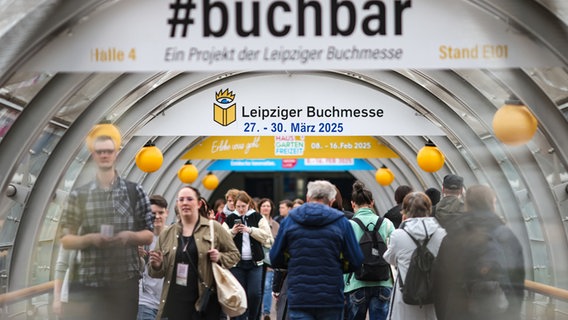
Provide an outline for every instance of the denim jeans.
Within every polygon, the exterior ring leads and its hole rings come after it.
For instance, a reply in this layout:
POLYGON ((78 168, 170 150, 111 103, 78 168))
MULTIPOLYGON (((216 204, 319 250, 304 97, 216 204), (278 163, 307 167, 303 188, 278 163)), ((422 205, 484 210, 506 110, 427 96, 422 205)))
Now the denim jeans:
POLYGON ((288 308, 288 315, 290 320, 343 320, 343 308, 288 308))
POLYGON ((367 311, 369 309, 369 320, 383 320, 387 319, 389 308, 389 304, 391 292, 392 289, 388 287, 376 286, 371 287, 366 287, 360 288, 351 292, 347 295, 346 303, 347 313, 346 311, 347 320, 365 320, 367 311))
POLYGON ((273 270, 267 270, 265 278, 265 280, 263 298, 263 315, 270 315, 271 311, 272 303, 272 284, 273 280, 274 272, 273 270))
POLYGON ((242 316, 232 318, 230 319, 239 320, 253 319, 255 320, 260 318, 259 312, 260 310, 262 299, 262 266, 258 266, 255 262, 248 260, 242 260, 235 267, 231 268, 231 271, 241 284, 247 294, 248 309, 242 316))
POLYGON ((140 305, 139 303, 138 307, 138 311, 137 320, 155 320, 159 309, 155 309, 145 305, 140 305))

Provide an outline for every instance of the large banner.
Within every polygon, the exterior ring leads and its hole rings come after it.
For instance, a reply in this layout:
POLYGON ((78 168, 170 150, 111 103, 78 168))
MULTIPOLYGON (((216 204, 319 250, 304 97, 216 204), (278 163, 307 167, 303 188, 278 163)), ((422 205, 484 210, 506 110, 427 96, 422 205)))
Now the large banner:
POLYGON ((135 134, 143 136, 275 136, 297 135, 306 136, 355 136, 422 135, 431 136, 445 134, 441 129, 425 117, 394 97, 355 82, 310 74, 259 74, 258 76, 224 81, 221 87, 209 87, 177 101, 165 111, 158 114, 135 134))
POLYGON ((390 0, 386 1, 310 0, 251 1, 219 0, 124 0, 109 3, 87 17, 52 41, 24 67, 29 70, 52 71, 153 71, 166 70, 197 71, 248 69, 277 70, 431 68, 485 68, 563 66, 558 59, 508 22, 471 1, 455 0, 390 0))

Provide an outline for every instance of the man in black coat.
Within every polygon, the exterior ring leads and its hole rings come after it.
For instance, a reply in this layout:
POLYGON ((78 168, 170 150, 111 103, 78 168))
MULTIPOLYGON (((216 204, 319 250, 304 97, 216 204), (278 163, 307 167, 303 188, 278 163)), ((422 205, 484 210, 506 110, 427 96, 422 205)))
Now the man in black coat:
POLYGON ((393 223, 395 228, 398 228, 402 222, 402 215, 401 213, 402 203, 406 195, 413 191, 413 188, 407 185, 400 185, 395 191, 394 198, 396 205, 394 206, 385 213, 384 217, 388 219, 393 223))
POLYGON ((462 319, 467 320, 495 319, 506 320, 519 319, 524 292, 524 283, 525 273, 522 247, 514 234, 495 213, 494 207, 495 199, 494 192, 488 187, 479 185, 470 187, 466 194, 466 202, 467 212, 457 218, 446 228, 447 234, 441 245, 434 267, 435 310, 438 320, 462 319))

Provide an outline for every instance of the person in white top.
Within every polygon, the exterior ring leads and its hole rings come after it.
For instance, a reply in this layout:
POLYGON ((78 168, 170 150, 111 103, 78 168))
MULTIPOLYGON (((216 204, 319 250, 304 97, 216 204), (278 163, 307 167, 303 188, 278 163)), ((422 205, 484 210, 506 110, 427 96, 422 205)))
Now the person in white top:
POLYGON ((137 320, 155 320, 158 312, 160 298, 162 291, 163 279, 149 277, 147 265, 148 252, 154 249, 159 235, 164 228, 168 216, 167 201, 161 195, 152 195, 150 198, 151 209, 154 219, 154 234, 152 243, 147 248, 140 246, 139 249, 139 254, 145 265, 144 272, 139 283, 139 298, 137 320))
POLYGON ((399 276, 395 282, 391 297, 391 305, 387 319, 404 320, 404 319, 429 320, 435 320, 436 316, 433 304, 421 305, 423 306, 407 304, 403 301, 400 280, 405 279, 409 266, 412 254, 416 248, 416 245, 409 235, 421 242, 430 237, 427 247, 431 253, 436 257, 441 243, 446 234, 445 229, 440 226, 434 217, 430 217, 431 211, 431 202, 427 195, 422 192, 411 192, 405 196, 402 205, 402 218, 403 222, 400 227, 391 233, 387 251, 383 255, 386 261, 397 268, 399 276))
POLYGON ((234 242, 241 255, 241 259, 235 267, 231 268, 231 271, 239 281, 247 293, 248 308, 245 314, 231 319, 238 320, 252 319, 257 320, 261 317, 259 314, 262 301, 262 269, 264 257, 263 244, 273 242, 272 235, 268 222, 261 214, 256 211, 256 207, 252 198, 244 191, 239 191, 235 199, 235 203, 236 213, 229 214, 223 223, 223 227, 230 232, 233 237, 234 242))

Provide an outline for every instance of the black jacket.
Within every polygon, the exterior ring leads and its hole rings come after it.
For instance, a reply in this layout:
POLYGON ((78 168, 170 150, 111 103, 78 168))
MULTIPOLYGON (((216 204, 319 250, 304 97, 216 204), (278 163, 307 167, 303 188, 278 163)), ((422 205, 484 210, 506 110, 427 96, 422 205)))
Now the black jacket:
MULTIPOLYGON (((238 214, 231 214, 226 217, 225 222, 228 225, 229 229, 232 229, 234 225, 236 220, 239 219, 249 227, 259 227, 259 222, 262 217, 263 216, 259 213, 255 211, 251 213, 241 216, 238 214)), ((264 259, 264 251, 261 243, 252 237, 250 237, 251 251, 253 257, 253 261, 260 261, 264 259)), ((242 232, 233 237, 236 246, 242 255, 242 232)))
POLYGON ((389 219, 394 225, 394 226, 397 230, 402 222, 401 205, 402 204, 397 204, 397 205, 388 210, 387 213, 385 213, 384 217, 389 219))
POLYGON ((446 228, 447 234, 440 247, 433 271, 435 296, 435 307, 438 320, 446 320, 461 319, 468 320, 495 319, 506 320, 519 319, 524 292, 524 284, 525 272, 522 248, 518 240, 511 230, 493 212, 469 212, 461 215, 452 221, 446 228), (487 294, 479 294, 482 290, 471 288, 483 286, 491 287, 485 284, 498 284, 499 290, 489 290, 487 294), (498 314, 490 308, 499 301, 503 309, 498 314), (472 292, 476 293, 478 298, 472 292))

